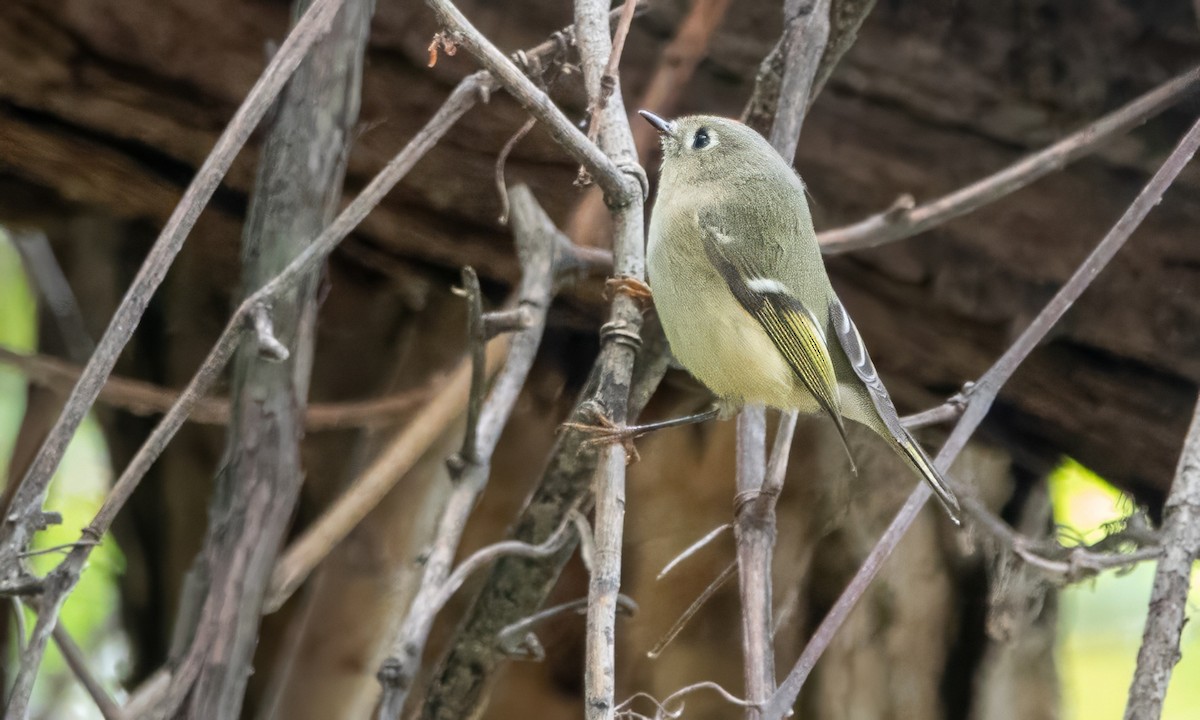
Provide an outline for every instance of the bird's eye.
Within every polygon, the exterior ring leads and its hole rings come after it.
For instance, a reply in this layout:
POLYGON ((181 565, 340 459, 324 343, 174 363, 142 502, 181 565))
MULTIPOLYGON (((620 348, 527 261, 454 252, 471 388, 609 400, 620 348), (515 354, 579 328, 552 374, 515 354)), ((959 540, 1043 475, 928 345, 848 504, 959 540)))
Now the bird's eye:
POLYGON ((708 128, 700 128, 694 134, 691 148, 699 150, 708 146, 711 140, 708 128))

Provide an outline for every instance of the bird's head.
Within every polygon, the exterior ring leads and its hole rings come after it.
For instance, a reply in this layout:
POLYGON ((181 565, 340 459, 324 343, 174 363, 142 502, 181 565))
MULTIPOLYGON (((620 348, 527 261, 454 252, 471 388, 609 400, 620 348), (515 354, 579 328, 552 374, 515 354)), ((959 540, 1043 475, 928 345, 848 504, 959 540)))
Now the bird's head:
POLYGON ((678 181, 686 183, 700 183, 709 180, 748 175, 760 175, 788 167, 764 138, 753 129, 733 119, 706 115, 685 116, 669 121, 643 109, 638 113, 660 133, 663 155, 662 176, 664 181, 678 181))

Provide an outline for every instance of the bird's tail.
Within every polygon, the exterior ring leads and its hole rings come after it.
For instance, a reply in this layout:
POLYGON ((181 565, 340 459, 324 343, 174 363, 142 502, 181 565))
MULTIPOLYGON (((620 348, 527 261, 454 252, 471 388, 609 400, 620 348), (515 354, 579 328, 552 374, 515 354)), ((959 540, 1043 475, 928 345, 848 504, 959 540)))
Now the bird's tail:
POLYGON ((925 482, 927 482, 953 522, 957 525, 961 525, 961 509, 956 497, 943 476, 935 467, 916 441, 906 432, 905 436, 897 439, 898 444, 903 454, 911 463, 925 482))

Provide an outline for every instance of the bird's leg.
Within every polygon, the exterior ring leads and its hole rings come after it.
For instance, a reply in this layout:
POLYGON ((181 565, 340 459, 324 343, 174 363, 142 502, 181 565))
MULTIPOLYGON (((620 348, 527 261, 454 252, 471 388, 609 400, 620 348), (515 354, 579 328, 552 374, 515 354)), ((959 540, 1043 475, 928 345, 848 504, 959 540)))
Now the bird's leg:
POLYGON ((596 420, 595 424, 566 422, 563 427, 578 430, 591 436, 585 442, 591 445, 619 442, 625 447, 627 458, 636 461, 639 457, 632 440, 655 431, 707 421, 719 417, 721 410, 719 406, 715 405, 705 410, 693 414, 656 422, 627 426, 618 426, 600 412, 593 413, 596 420))

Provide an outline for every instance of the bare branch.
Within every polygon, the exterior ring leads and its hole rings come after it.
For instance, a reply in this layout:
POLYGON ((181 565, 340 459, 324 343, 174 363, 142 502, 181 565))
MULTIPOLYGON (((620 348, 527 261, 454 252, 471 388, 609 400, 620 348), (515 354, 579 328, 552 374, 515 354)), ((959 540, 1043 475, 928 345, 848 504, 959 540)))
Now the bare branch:
MULTIPOLYGON (((612 214, 614 274, 619 280, 640 283, 644 277, 643 200, 648 184, 640 167, 618 78, 610 75, 606 85, 605 68, 615 68, 614 49, 606 20, 608 0, 575 0, 575 24, 589 106, 598 108, 593 129, 601 151, 626 173, 622 178, 623 202, 614 202, 613 192, 605 188, 612 214), (631 182, 634 173, 641 187, 631 182)), ((615 714, 615 652, 617 601, 620 589, 624 521, 626 456, 620 443, 604 448, 595 482, 595 553, 589 581, 584 687, 585 716, 590 720, 610 720, 615 714)), ((604 418, 619 426, 628 420, 630 383, 642 322, 640 306, 627 292, 615 292, 608 322, 600 331, 604 345, 598 363, 600 382, 592 397, 604 418)))
MULTIPOLYGON (((967 408, 935 459, 935 465, 945 473, 982 421, 1002 386, 1115 255, 1149 213, 1200 146, 1200 121, 1190 129, 1118 221, 1076 271, 1013 344, 967 392, 967 408)), ((800 657, 767 706, 763 716, 768 720, 782 718, 789 712, 809 674, 845 620, 931 495, 927 485, 922 483, 917 486, 813 635, 800 657)))
POLYGON ((691 619, 724 584, 734 576, 737 568, 736 562, 730 562, 687 608, 658 642, 647 652, 647 656, 652 659, 659 657, 662 653, 678 635, 691 619))
MULTIPOLYGON (((519 638, 515 636, 536 624, 565 612, 575 611, 586 615, 587 597, 579 599, 547 608, 506 626, 498 632, 496 638, 497 646, 509 657, 539 661, 544 660, 544 651, 533 632, 519 638)), ((618 598, 618 611, 628 615, 634 615, 638 609, 637 603, 627 596, 621 594, 618 598)))
POLYGON ((17 231, 9 234, 20 255, 28 275, 34 282, 39 294, 55 320, 69 357, 76 362, 85 363, 95 348, 95 343, 87 331, 77 300, 55 256, 45 233, 40 231, 17 231))
POLYGON ((914 207, 910 196, 907 202, 848 226, 824 231, 817 235, 823 252, 832 254, 873 247, 909 237, 995 201, 1093 152, 1116 135, 1138 126, 1195 92, 1200 86, 1200 66, 1173 78, 1113 112, 1093 122, 1053 144, 991 175, 935 200, 914 207))
MULTIPOLYGON (((519 542, 501 543, 451 573, 452 564, 469 516, 487 483, 493 452, 527 377, 540 344, 553 289, 553 267, 557 230, 526 186, 516 186, 509 191, 512 208, 514 233, 524 273, 515 303, 529 311, 531 323, 514 336, 508 358, 478 416, 477 436, 471 449, 463 448, 462 465, 440 518, 432 545, 423 561, 422 576, 416 596, 407 609, 378 675, 383 691, 379 713, 380 720, 398 719, 406 700, 436 614, 466 576, 480 563, 489 562, 499 554, 542 557, 557 551, 564 541, 565 527, 537 546, 519 542)), ((482 319, 477 315, 471 324, 479 331, 474 343, 482 345, 482 319)), ((463 275, 470 285, 470 272, 463 275)))
POLYGON ((1137 667, 1132 681, 1125 713, 1126 720, 1160 717, 1174 666, 1180 659, 1180 636, 1185 623, 1192 566, 1200 556, 1200 401, 1198 401, 1181 454, 1175 478, 1164 508, 1161 554, 1150 599, 1142 645, 1138 655, 1137 667))
POLYGON ((120 708, 92 673, 86 656, 76 643, 62 623, 57 623, 52 633, 53 639, 68 667, 94 702, 104 720, 121 720, 120 708))
MULTIPOLYGON (((429 395, 429 388, 416 388, 372 399, 310 404, 305 408, 304 429, 309 433, 342 428, 367 427, 395 421, 404 413, 429 395)), ((97 401, 141 417, 165 413, 180 399, 179 391, 142 381, 113 375, 106 380, 97 401)), ((80 366, 43 355, 20 353, 0 346, 0 362, 10 365, 21 371, 29 382, 42 387, 68 392, 81 374, 80 366)), ((222 397, 205 397, 197 400, 187 420, 198 424, 223 425, 230 421, 230 400, 222 397)))
POLYGON ((731 523, 724 523, 711 531, 688 547, 676 556, 664 566, 657 576, 655 580, 661 580, 676 567, 725 532, 733 528, 731 523))
MULTIPOLYGON (((275 567, 264 605, 264 614, 278 610, 315 568, 369 513, 466 409, 471 381, 471 363, 465 359, 456 368, 444 384, 380 453, 367 469, 362 472, 331 505, 282 552, 275 567)), ((497 370, 509 351, 511 339, 501 336, 487 345, 487 366, 489 377, 497 370)))
MULTIPOLYGON (((524 108, 548 129, 553 138, 592 175, 608 197, 610 205, 621 206, 627 204, 634 193, 621 169, 566 118, 545 93, 534 84, 518 67, 483 36, 449 0, 426 0, 445 28, 455 33, 456 41, 473 55, 524 108)), ((607 10, 602 20, 607 38, 607 10)))
MULTIPOLYGON (((301 458, 301 411, 306 406, 316 337, 315 330, 321 262, 297 276, 290 288, 251 306, 249 313, 257 344, 241 347, 232 375, 232 418, 227 433, 225 460, 216 473, 204 542, 193 563, 180 605, 173 659, 179 666, 196 668, 194 678, 183 674, 173 677, 166 697, 183 701, 184 714, 196 717, 235 717, 241 714, 258 640, 263 601, 277 555, 294 516, 304 476, 301 458)), ((277 105, 264 146, 242 235, 242 294, 251 295, 309 249, 336 215, 341 204, 345 167, 359 113, 362 70, 374 5, 373 0, 344 0, 326 36, 313 46, 277 105)), ((293 10, 298 16, 311 0, 293 0, 293 10)), ((166 715, 177 711, 173 707, 159 709, 166 715)))

